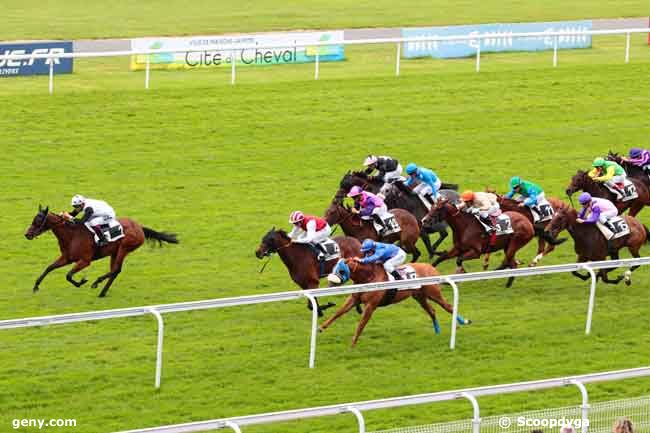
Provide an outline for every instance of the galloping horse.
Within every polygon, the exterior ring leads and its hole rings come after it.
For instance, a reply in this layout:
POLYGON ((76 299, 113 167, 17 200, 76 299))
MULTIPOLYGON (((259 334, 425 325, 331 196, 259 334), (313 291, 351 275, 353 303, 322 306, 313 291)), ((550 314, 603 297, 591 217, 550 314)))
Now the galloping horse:
MULTIPOLYGON (((404 209, 410 212, 419 222, 427 214, 428 210, 419 198, 414 194, 401 182, 394 182, 386 192, 384 200, 389 210, 397 208, 404 209)), ((334 201, 341 203, 347 193, 354 186, 360 186, 365 190, 375 193, 379 191, 384 182, 380 179, 375 178, 369 179, 367 175, 363 172, 348 172, 343 178, 340 183, 340 187, 335 196, 334 201)), ((429 258, 433 258, 437 248, 444 240, 448 235, 448 225, 443 221, 439 221, 429 224, 426 228, 421 225, 420 230, 420 237, 425 245, 429 254, 429 258), (429 235, 433 233, 438 233, 439 237, 432 246, 429 235)), ((454 184, 444 184, 439 191, 439 195, 453 202, 459 199, 459 195, 456 190, 458 186, 454 184)))
POLYGON ((359 240, 370 239, 381 242, 392 243, 399 241, 400 247, 408 253, 412 254, 412 260, 416 262, 421 254, 416 245, 420 230, 419 224, 416 218, 406 210, 402 209, 392 209, 391 212, 401 228, 400 232, 391 234, 386 236, 379 236, 370 221, 366 222, 347 208, 335 201, 334 200, 326 211, 324 217, 330 226, 339 224, 346 235, 351 236, 359 240))
MULTIPOLYGON (((321 325, 319 329, 323 331, 337 319, 354 307, 365 303, 364 311, 353 337, 351 347, 355 346, 362 332, 373 313, 379 307, 395 304, 410 297, 415 298, 431 319, 436 333, 441 333, 434 309, 429 303, 429 299, 435 302, 451 314, 453 310, 442 294, 438 284, 429 284, 417 289, 398 290, 394 289, 378 291, 354 293, 349 296, 343 306, 330 318, 321 325)), ((384 269, 381 264, 362 264, 352 259, 339 260, 334 270, 335 274, 342 283, 350 279, 356 284, 387 281, 388 278, 384 269)), ((441 275, 434 267, 428 264, 413 263, 409 265, 416 271, 418 277, 425 277, 441 275)), ((460 325, 471 324, 471 320, 466 320, 458 314, 457 320, 460 325)))
MULTIPOLYGON (((505 254, 504 260, 498 269, 510 268, 514 269, 518 266, 515 257, 516 252, 527 244, 534 236, 534 229, 532 223, 524 216, 517 212, 503 212, 510 216, 513 233, 497 236, 493 245, 490 245, 489 239, 481 225, 475 217, 465 212, 461 212, 457 207, 444 200, 440 200, 424 219, 423 224, 427 223, 430 218, 437 215, 447 221, 453 231, 454 245, 450 251, 443 253, 434 261, 433 266, 437 266, 440 262, 456 256, 457 272, 465 272, 463 261, 478 258, 484 253, 488 253, 483 263, 486 270, 489 253, 500 250, 504 250, 505 254)), ((511 287, 515 277, 510 277, 507 282, 506 287, 511 287)))
POLYGON ((650 189, 650 177, 648 173, 644 169, 625 160, 620 156, 616 153, 609 151, 608 155, 606 159, 617 163, 622 166, 626 173, 628 177, 637 179, 645 184, 650 189))
POLYGON ((615 194, 613 193, 602 184, 593 180, 585 171, 579 170, 572 178, 571 182, 565 191, 570 198, 577 190, 588 192, 593 196, 607 199, 615 204, 620 214, 629 208, 629 216, 635 216, 641 211, 644 206, 650 205, 650 189, 641 181, 635 178, 628 178, 635 185, 638 195, 637 199, 629 200, 625 202, 618 201, 615 194))
MULTIPOLYGON (((263 238, 255 253, 257 258, 261 259, 277 252, 287 268, 292 279, 302 290, 318 288, 321 274, 319 263, 310 246, 299 243, 293 243, 285 231, 272 228, 263 238)), ((361 256, 360 243, 356 238, 339 236, 332 239, 339 245, 341 257, 350 257, 361 256)), ((330 273, 337 261, 336 259, 324 263, 323 273, 330 273)), ((322 307, 318 306, 319 317, 323 315, 322 311, 334 305, 332 302, 322 307)), ((312 308, 309 301, 307 307, 312 308)))
MULTIPOLYGON (((644 243, 650 241, 650 234, 647 228, 635 218, 629 215, 623 216, 630 230, 630 234, 621 238, 610 241, 610 250, 606 239, 594 224, 585 224, 577 223, 577 211, 572 208, 565 208, 558 211, 546 228, 547 232, 554 238, 562 231, 566 229, 574 240, 575 245, 574 249, 577 254, 577 262, 597 261, 606 260, 608 256, 615 260, 619 258, 619 250, 626 246, 633 257, 640 257, 639 250, 644 243)), ((609 279, 608 274, 613 268, 598 270, 598 276, 606 283, 617 284, 624 278, 627 285, 631 284, 631 273, 640 266, 635 266, 614 280, 609 279)), ((583 280, 589 279, 589 275, 582 275, 577 272, 572 273, 583 280)))
POLYGON ((26 239, 30 240, 51 229, 58 240, 61 256, 45 269, 35 283, 32 291, 37 293, 40 284, 47 274, 53 270, 74 262, 75 266, 66 274, 66 279, 75 286, 79 287, 87 282, 86 277, 78 282, 73 279, 73 275, 88 266, 93 261, 101 258, 110 256, 110 272, 99 277, 90 287, 97 288, 102 281, 108 279, 98 297, 104 297, 115 279, 121 271, 123 262, 127 255, 142 245, 145 239, 159 242, 178 243, 177 239, 175 234, 160 232, 142 226, 129 218, 119 218, 125 237, 101 247, 96 247, 93 234, 82 224, 69 222, 63 217, 49 212, 49 208, 42 209, 39 204, 39 210, 25 234, 26 239))
MULTIPOLYGON (((552 252, 556 246, 566 241, 566 238, 550 241, 548 235, 544 230, 550 221, 534 223, 534 217, 529 207, 525 206, 520 206, 520 202, 497 195, 497 200, 502 211, 511 211, 518 212, 525 216, 534 226, 535 234, 538 238, 538 248, 537 255, 528 266, 536 266, 542 258, 552 252)), ((568 204, 557 198, 547 198, 555 213, 561 209, 568 208, 568 204)))

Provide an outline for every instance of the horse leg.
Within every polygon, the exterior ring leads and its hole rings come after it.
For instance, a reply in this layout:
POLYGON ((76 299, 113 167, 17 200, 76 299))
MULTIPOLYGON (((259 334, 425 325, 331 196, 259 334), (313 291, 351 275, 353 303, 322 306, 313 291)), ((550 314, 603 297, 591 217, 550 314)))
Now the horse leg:
POLYGON ((457 256, 461 252, 460 251, 454 244, 454 247, 450 250, 446 252, 441 253, 439 256, 432 264, 434 267, 436 266, 443 261, 457 256))
MULTIPOLYGON (((453 307, 448 302, 442 294, 441 289, 439 285, 431 285, 423 287, 423 289, 427 297, 442 307, 446 311, 450 314, 453 314, 453 307)), ((459 313, 457 316, 457 322, 462 325, 471 324, 471 320, 467 320, 463 318, 459 313)))
POLYGON ((367 323, 377 307, 377 305, 370 303, 368 303, 361 318, 354 335, 352 341, 351 347, 353 348, 355 347, 360 336, 367 323))
POLYGON ((39 286, 42 281, 45 277, 47 275, 53 270, 59 268, 68 264, 69 262, 62 256, 61 256, 47 267, 43 273, 37 279, 33 288, 33 292, 37 292, 39 290, 39 286))
MULTIPOLYGON (((110 277, 112 272, 109 270, 110 271, 99 277, 95 280, 91 286, 92 289, 96 289, 100 283, 110 277)), ((109 269, 113 268, 116 257, 116 254, 112 254, 110 260, 110 267, 109 269)))
POLYGON ((456 262, 457 266, 456 273, 465 273, 466 271, 464 268, 463 261, 468 260, 475 259, 480 257, 480 252, 477 251, 473 249, 467 251, 461 255, 458 256, 456 262))
POLYGON ((66 279, 72 284, 77 287, 81 286, 87 282, 87 278, 82 278, 82 280, 78 282, 73 279, 73 275, 83 269, 90 265, 90 261, 82 259, 76 262, 74 267, 66 274, 66 279))
POLYGON ((534 259, 533 259, 529 265, 529 267, 535 267, 543 257, 545 254, 544 249, 545 251, 545 241, 540 233, 539 235, 538 233, 538 247, 537 254, 534 259))
POLYGON ((420 238, 424 244, 429 255, 429 259, 432 259, 434 255, 436 249, 432 249, 432 247, 431 242, 429 238, 429 235, 423 227, 420 231, 420 238))
MULTIPOLYGON (((608 273, 617 268, 615 267, 611 268, 604 268, 599 271, 601 278, 604 283, 617 285, 625 278, 624 274, 619 276, 614 279, 610 279, 608 273)), ((611 255, 611 259, 615 260, 619 260, 619 255, 618 251, 612 251, 611 255)))
POLYGON ((437 319, 434 308, 428 303, 427 297, 422 290, 418 290, 413 296, 429 316, 431 318, 435 334, 441 334, 440 326, 437 319))
MULTIPOLYGON (((436 253, 437 247, 448 237, 448 233, 446 229, 443 229, 436 232, 439 233, 439 237, 432 246, 433 252, 432 254, 435 255, 436 253)), ((429 257, 432 258, 432 256, 429 257)))
POLYGON ((337 319, 348 312, 353 307, 358 304, 356 297, 352 295, 347 298, 345 303, 336 311, 332 317, 327 320, 319 327, 319 331, 322 332, 327 328, 337 319))
POLYGON ((421 254, 415 243, 417 240, 417 238, 415 242, 409 240, 405 240, 404 250, 407 252, 412 254, 412 262, 417 262, 417 261, 421 254))
MULTIPOLYGON (((625 284, 629 286, 631 283, 631 276, 632 272, 633 272, 641 266, 639 265, 635 265, 637 266, 632 266, 629 270, 624 273, 624 278, 625 284)), ((639 251, 640 247, 641 246, 629 246, 628 249, 633 257, 636 258, 640 257, 639 251)))
POLYGON ((105 297, 112 284, 116 277, 120 274, 122 267, 123 262, 125 258, 128 253, 128 251, 121 247, 120 247, 114 259, 111 256, 111 270, 109 274, 107 282, 98 296, 99 297, 105 297))
MULTIPOLYGON (((505 257, 503 262, 501 266, 499 266, 498 270, 507 268, 514 269, 518 268, 518 264, 515 258, 516 251, 519 249, 516 246, 517 242, 510 241, 507 248, 505 252, 505 257)), ((506 288, 510 288, 514 281, 514 277, 508 277, 506 284, 506 288)))

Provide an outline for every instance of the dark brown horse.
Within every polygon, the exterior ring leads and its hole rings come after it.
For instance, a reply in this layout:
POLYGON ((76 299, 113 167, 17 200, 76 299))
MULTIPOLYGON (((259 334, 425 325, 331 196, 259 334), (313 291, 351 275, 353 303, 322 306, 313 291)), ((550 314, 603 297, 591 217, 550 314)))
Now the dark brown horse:
MULTIPOLYGON (((534 223, 534 218, 529 206, 520 206, 521 202, 498 195, 497 200, 502 211, 511 211, 518 212, 525 216, 533 225, 535 230, 535 234, 538 238, 538 250, 536 256, 528 266, 535 266, 540 262, 542 258, 550 253, 554 250, 556 246, 565 241, 567 238, 555 240, 549 243, 548 234, 544 231, 550 220, 543 222, 534 223)), ((555 212, 569 207, 569 205, 559 199, 551 197, 547 199, 555 212)))
MULTIPOLYGON (((629 215, 623 216, 630 230, 630 234, 621 238, 612 240, 609 244, 603 235, 594 224, 577 223, 577 211, 572 208, 565 208, 556 213, 546 229, 554 239, 560 232, 566 229, 574 240, 578 263, 606 260, 609 255, 612 259, 619 259, 619 249, 627 247, 633 257, 640 257, 639 251, 642 245, 650 240, 648 229, 635 218, 629 215)), ((599 270, 598 274, 605 283, 618 284, 623 278, 628 286, 631 281, 631 273, 639 266, 635 266, 614 280, 609 280, 608 273, 615 268, 599 270)), ((572 273, 583 280, 589 279, 589 275, 582 275, 577 272, 572 273)))
MULTIPOLYGON (((277 252, 287 268, 293 281, 303 290, 319 288, 321 271, 319 263, 310 246, 300 243, 293 243, 285 231, 272 228, 263 238, 255 252, 256 258, 261 259, 277 252)), ((357 239, 345 236, 339 236, 332 239, 339 245, 341 257, 353 257, 361 255, 360 249, 361 245, 357 239)), ((324 263, 323 274, 330 273, 338 259, 333 259, 324 263)), ((331 302, 324 306, 318 306, 318 315, 322 316, 325 309, 335 305, 331 302)), ((312 308, 311 303, 307 302, 308 308, 312 308)))
POLYGON ((593 196, 607 199, 615 204, 620 214, 629 208, 629 215, 635 216, 641 211, 644 206, 650 205, 650 190, 645 183, 634 178, 628 178, 635 185, 638 195, 637 199, 629 200, 625 202, 618 201, 615 194, 610 191, 601 183, 594 181, 585 171, 579 170, 572 178, 571 182, 565 191, 569 197, 574 193, 580 190, 590 193, 593 196))
MULTIPOLYGON (((524 216, 517 212, 503 212, 510 216, 513 232, 512 234, 497 236, 493 244, 485 233, 484 229, 474 216, 460 210, 455 206, 442 199, 429 213, 423 221, 424 225, 433 216, 437 216, 446 220, 453 231, 454 246, 450 251, 443 253, 433 262, 434 266, 450 258, 456 257, 457 272, 465 272, 463 261, 478 258, 483 254, 487 253, 483 264, 486 270, 489 253, 500 250, 504 250, 505 254, 504 260, 498 269, 510 268, 514 269, 518 266, 515 256, 516 252, 527 244, 534 236, 534 229, 532 223, 524 216)), ((514 280, 512 276, 507 282, 506 287, 510 287, 514 280)))
MULTIPOLYGON (((438 284, 429 284, 418 289, 388 290, 354 293, 350 295, 343 306, 330 318, 320 326, 320 331, 324 331, 328 327, 337 319, 353 308, 365 304, 364 311, 353 337, 351 347, 355 346, 362 332, 375 310, 379 307, 398 303, 410 297, 415 298, 431 319, 435 332, 440 334, 440 328, 433 307, 429 304, 428 300, 434 301, 444 309, 451 314, 453 310, 442 294, 438 284)), ((343 284, 349 279, 358 284, 387 281, 388 278, 382 264, 362 264, 353 259, 345 259, 338 262, 333 272, 343 284)), ((411 265, 416 272, 418 277, 427 277, 441 275, 434 267, 428 264, 412 263, 411 265)), ((457 320, 460 325, 471 324, 471 320, 466 320, 458 314, 457 320)))
POLYGON ((606 159, 618 163, 625 171, 628 177, 637 179, 645 184, 650 189, 650 177, 648 173, 642 168, 636 165, 635 165, 624 159, 616 153, 609 151, 608 155, 606 159))
POLYGON ((339 224, 346 235, 351 236, 360 240, 371 239, 382 242, 389 243, 399 242, 400 247, 408 253, 412 254, 412 260, 416 262, 421 254, 416 245, 420 231, 420 226, 416 218, 406 210, 402 209, 392 209, 391 212, 401 228, 400 232, 380 237, 377 233, 371 221, 362 219, 347 208, 334 200, 326 211, 324 217, 330 226, 339 224))
POLYGON ((125 237, 101 247, 97 247, 94 240, 94 235, 86 228, 84 224, 67 221, 64 217, 50 213, 48 208, 42 209, 39 205, 39 210, 25 234, 26 239, 31 240, 50 229, 57 238, 61 254, 59 258, 49 265, 36 281, 32 291, 37 292, 40 284, 47 274, 53 270, 74 262, 74 266, 66 275, 66 279, 75 286, 79 287, 88 281, 84 278, 78 282, 73 279, 73 275, 90 265, 92 261, 110 256, 110 271, 100 277, 92 284, 91 288, 97 288, 102 281, 108 279, 98 297, 104 297, 115 279, 121 271, 123 262, 127 255, 142 245, 145 239, 159 242, 178 243, 176 235, 163 232, 158 232, 143 226, 128 218, 120 218, 119 221, 122 225, 125 237))

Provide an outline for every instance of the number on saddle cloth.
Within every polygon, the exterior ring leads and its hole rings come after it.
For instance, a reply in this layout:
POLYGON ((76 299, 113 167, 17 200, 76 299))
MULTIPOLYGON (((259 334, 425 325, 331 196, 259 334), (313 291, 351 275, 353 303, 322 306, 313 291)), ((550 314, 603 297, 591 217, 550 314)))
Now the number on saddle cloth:
POLYGON ((623 202, 629 201, 638 198, 638 193, 635 185, 630 179, 626 179, 623 187, 621 191, 611 185, 607 183, 604 184, 607 189, 614 193, 617 199, 623 202))
POLYGON ((400 232, 401 228, 395 217, 392 213, 387 213, 386 217, 382 221, 383 227, 379 225, 376 221, 373 221, 375 229, 380 236, 385 236, 400 232))
POLYGON ((116 219, 112 219, 104 224, 100 224, 100 228, 107 242, 113 242, 122 238, 125 236, 123 228, 120 222, 116 219))
POLYGON ((543 202, 537 205, 530 208, 533 216, 534 223, 543 222, 551 220, 554 214, 554 210, 551 204, 545 199, 543 202))
POLYGON ((397 267, 396 270, 399 274, 401 280, 408 280, 417 278, 417 273, 413 267, 409 265, 404 265, 397 267))

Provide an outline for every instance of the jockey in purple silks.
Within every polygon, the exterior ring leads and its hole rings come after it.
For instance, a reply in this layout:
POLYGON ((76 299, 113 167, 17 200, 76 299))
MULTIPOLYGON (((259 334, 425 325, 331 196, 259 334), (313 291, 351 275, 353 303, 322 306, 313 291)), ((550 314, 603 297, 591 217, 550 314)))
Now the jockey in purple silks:
POLYGON ((577 222, 580 223, 593 224, 600 222, 606 225, 608 220, 618 215, 618 210, 612 202, 603 198, 592 197, 589 193, 583 192, 579 197, 579 201, 583 206, 582 210, 579 212, 577 222))
POLYGON ((362 190, 362 188, 358 186, 354 186, 347 195, 354 199, 354 209, 351 211, 360 215, 362 219, 371 220, 375 215, 378 223, 383 227, 383 220, 390 216, 387 207, 382 198, 372 193, 362 190))
POLYGON ((650 170, 650 151, 644 149, 638 148, 631 148, 629 152, 629 157, 623 157, 622 159, 647 171, 650 170))

